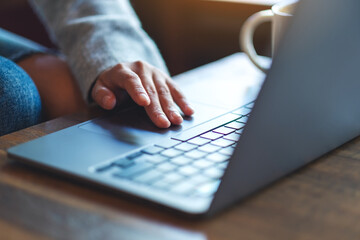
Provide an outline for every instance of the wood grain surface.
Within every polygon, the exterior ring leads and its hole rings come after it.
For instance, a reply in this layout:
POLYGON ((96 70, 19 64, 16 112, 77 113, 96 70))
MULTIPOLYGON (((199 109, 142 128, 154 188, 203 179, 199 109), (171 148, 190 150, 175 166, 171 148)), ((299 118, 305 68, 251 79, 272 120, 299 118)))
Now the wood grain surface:
POLYGON ((99 239, 160 240, 164 239, 199 240, 231 240, 236 239, 253 240, 297 240, 324 239, 345 240, 360 239, 360 137, 353 140, 297 171, 231 207, 222 213, 206 220, 196 220, 182 218, 148 204, 138 202, 115 193, 105 190, 33 167, 21 164, 7 157, 6 149, 10 147, 76 124, 105 113, 96 107, 83 112, 49 121, 14 133, 0 137, 0 240, 23 239, 99 239))
POLYGON ((277 239, 360 239, 360 138, 355 139, 276 183, 230 208, 221 214, 207 220, 195 221, 178 217, 147 205, 136 203, 110 192, 105 191, 35 168, 20 164, 7 158, 5 150, 9 147, 75 124, 86 120, 94 116, 90 111, 57 119, 1 137, 0 138, 0 239, 199 239, 277 239))

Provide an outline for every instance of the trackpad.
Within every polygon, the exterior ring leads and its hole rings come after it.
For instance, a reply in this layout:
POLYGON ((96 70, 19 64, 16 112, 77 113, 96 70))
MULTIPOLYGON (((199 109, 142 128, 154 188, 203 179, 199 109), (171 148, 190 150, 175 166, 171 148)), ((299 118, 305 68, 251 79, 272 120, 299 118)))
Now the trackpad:
POLYGON ((170 137, 180 132, 198 125, 225 113, 227 110, 221 108, 198 103, 193 103, 193 105, 196 110, 195 114, 190 117, 184 117, 183 123, 179 126, 172 126, 167 129, 162 129, 155 126, 149 118, 143 108, 136 107, 128 110, 115 113, 113 115, 103 118, 98 118, 79 126, 80 129, 96 133, 108 135, 122 142, 140 146, 156 142, 165 137, 170 137))

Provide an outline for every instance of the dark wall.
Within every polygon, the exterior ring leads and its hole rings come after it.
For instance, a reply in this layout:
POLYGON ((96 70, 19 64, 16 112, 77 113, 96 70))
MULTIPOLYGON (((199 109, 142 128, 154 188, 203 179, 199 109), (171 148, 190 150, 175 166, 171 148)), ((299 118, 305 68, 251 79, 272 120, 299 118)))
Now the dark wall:
MULTIPOLYGON (((227 1, 182 0, 132 0, 133 6, 142 20, 143 26, 158 44, 171 72, 176 74, 240 51, 239 43, 238 39, 241 26, 246 19, 254 13, 270 7, 268 6, 227 1)), ((255 45, 259 53, 263 55, 270 55, 270 24, 265 24, 257 30, 254 37, 255 45)))
MULTIPOLYGON (((232 2, 224 2, 197 0, 132 0, 132 3, 142 22, 144 28, 157 43, 165 59, 172 74, 177 74, 228 55, 239 51, 238 35, 242 24, 246 18, 255 12, 266 8, 266 6, 247 4, 243 4, 232 2)), ((4 28, 31 39, 48 47, 54 47, 47 35, 45 30, 27 2, 26 0, 13 0, 11 1, 0 1, 0 27, 4 28)), ((255 44, 259 52, 264 55, 269 55, 270 43, 270 27, 267 25, 259 28, 255 35, 255 44)))
POLYGON ((54 47, 54 46, 49 39, 44 28, 26 0, 12 0, 10 1, 0 1, 0 27, 13 32, 37 42, 48 47, 54 47))

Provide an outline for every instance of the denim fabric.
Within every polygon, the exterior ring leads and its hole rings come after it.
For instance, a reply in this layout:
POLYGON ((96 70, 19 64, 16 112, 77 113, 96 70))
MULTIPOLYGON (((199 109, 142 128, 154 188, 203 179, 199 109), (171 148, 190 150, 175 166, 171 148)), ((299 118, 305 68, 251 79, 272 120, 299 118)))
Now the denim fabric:
POLYGON ((0 56, 0 136, 38 123, 41 121, 42 108, 41 103, 40 96, 35 85, 29 76, 17 65, 12 61, 0 56))
POLYGON ((35 53, 51 53, 52 51, 32 41, 15 34, 12 33, 0 28, 0 55, 13 61, 16 62, 26 57, 35 53))

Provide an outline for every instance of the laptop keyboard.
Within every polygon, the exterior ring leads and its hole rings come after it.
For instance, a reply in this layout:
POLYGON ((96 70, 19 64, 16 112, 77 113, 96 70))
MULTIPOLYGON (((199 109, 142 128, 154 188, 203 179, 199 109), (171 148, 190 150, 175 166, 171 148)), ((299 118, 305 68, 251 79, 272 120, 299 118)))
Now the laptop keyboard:
POLYGON ((250 103, 245 106, 235 110, 226 117, 227 121, 220 124, 214 128, 201 132, 186 131, 163 142, 152 145, 121 158, 95 168, 95 172, 99 174, 106 174, 117 179, 125 179, 177 194, 198 197, 211 197, 216 191, 220 182, 229 159, 241 134, 250 113, 253 103, 250 103))

